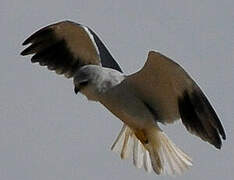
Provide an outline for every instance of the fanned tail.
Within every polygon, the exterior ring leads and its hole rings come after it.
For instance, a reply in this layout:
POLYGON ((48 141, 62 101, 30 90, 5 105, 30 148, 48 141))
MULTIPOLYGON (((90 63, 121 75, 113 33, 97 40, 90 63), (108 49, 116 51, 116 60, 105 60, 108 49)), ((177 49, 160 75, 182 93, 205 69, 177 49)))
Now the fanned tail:
POLYGON ((144 147, 141 142, 137 139, 133 131, 125 124, 124 124, 118 136, 113 144, 111 148, 111 150, 120 154, 121 159, 127 159, 132 153, 133 159, 133 163, 137 168, 141 168, 144 167, 144 168, 147 172, 151 172, 152 171, 152 167, 149 153, 144 147))
POLYGON ((135 135, 133 131, 126 125, 124 124, 117 138, 111 148, 115 152, 120 153, 121 159, 125 159, 132 155, 133 157, 133 161, 134 165, 138 168, 144 167, 147 172, 151 172, 152 168, 157 174, 167 174, 172 175, 181 174, 191 166, 192 166, 192 159, 181 150, 168 138, 166 134, 159 129, 157 127, 147 131, 146 135, 148 139, 148 143, 143 145, 140 141, 135 135))
POLYGON ((145 145, 145 147, 149 152, 153 169, 157 174, 165 174, 172 175, 181 174, 192 166, 192 162, 191 158, 187 155, 174 144, 167 136, 167 135, 158 128, 153 128, 153 129, 147 131, 147 137, 149 141, 149 143, 145 145))

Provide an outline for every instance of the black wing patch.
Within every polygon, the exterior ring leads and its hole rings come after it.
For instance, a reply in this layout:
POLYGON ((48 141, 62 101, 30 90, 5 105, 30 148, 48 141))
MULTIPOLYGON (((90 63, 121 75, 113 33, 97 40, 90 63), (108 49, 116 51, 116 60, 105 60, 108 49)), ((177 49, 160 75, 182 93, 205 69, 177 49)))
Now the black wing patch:
POLYGON ((25 45, 31 43, 31 45, 21 52, 21 55, 25 55, 34 54, 31 59, 31 62, 34 63, 38 62, 41 66, 47 66, 49 70, 55 70, 57 74, 63 74, 67 77, 69 78, 73 76, 76 70, 82 65, 79 60, 74 57, 67 47, 66 41, 62 39, 58 39, 55 35, 53 29, 45 28, 43 28, 32 35, 22 43, 25 45))
POLYGON ((92 64, 101 65, 104 67, 111 68, 122 72, 120 67, 111 55, 105 46, 94 32, 90 29, 80 24, 69 21, 63 21, 58 23, 47 26, 36 32, 24 41, 22 45, 32 44, 20 53, 23 55, 35 54, 31 59, 32 63, 38 62, 41 66, 47 66, 49 70, 55 70, 57 74, 64 74, 68 78, 73 77, 74 73, 83 65, 92 64), (72 50, 70 45, 74 48, 72 50))
POLYGON ((114 59, 108 50, 96 34, 90 29, 89 30, 93 36, 99 51, 100 57, 101 59, 101 63, 103 67, 111 68, 116 70, 120 72, 122 72, 121 68, 120 67, 116 61, 114 59))
POLYGON ((194 90, 190 93, 189 91, 185 90, 182 97, 179 98, 178 101, 179 110, 183 124, 184 124, 188 131, 198 136, 205 141, 207 141, 212 144, 217 148, 220 149, 222 145, 222 142, 220 136, 220 134, 225 141, 226 137, 224 130, 220 121, 211 105, 206 97, 202 92, 201 90, 196 88, 196 90, 194 90))

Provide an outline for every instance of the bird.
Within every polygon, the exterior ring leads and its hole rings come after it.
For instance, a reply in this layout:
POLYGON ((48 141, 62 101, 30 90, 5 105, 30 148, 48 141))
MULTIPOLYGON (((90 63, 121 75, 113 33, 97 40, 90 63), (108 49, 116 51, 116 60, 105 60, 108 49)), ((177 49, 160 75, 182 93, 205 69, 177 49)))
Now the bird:
POLYGON ((85 25, 66 20, 49 25, 35 32, 24 41, 22 45, 29 45, 21 53, 21 55, 33 55, 30 61, 46 67, 50 70, 63 75, 67 78, 73 78, 74 92, 83 94, 88 100, 99 102, 119 119, 121 120, 123 124, 119 134, 111 147, 112 150, 119 153, 121 158, 125 159, 132 155, 134 165, 138 168, 144 167, 147 172, 153 171, 158 175, 163 174, 174 175, 181 174, 192 166, 192 160, 189 156, 173 143, 160 127, 159 124, 170 124, 178 120, 180 120, 187 130, 192 134, 209 143, 218 149, 221 149, 222 143, 221 137, 224 141, 226 137, 224 129, 215 111, 206 96, 198 85, 184 69, 177 63, 168 57, 158 52, 151 50, 143 67, 138 71, 129 75, 125 75, 120 66, 113 57, 107 48, 95 32, 85 25))

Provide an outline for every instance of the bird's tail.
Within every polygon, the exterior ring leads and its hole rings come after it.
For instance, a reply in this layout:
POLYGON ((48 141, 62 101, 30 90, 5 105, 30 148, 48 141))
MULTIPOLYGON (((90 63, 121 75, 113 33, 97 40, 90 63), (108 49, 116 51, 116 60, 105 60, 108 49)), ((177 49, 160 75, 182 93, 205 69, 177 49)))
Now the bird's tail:
POLYGON ((144 166, 144 168, 147 172, 151 172, 152 171, 152 167, 149 153, 142 144, 136 137, 134 133, 128 126, 124 124, 118 136, 113 144, 111 148, 111 150, 120 154, 121 159, 127 159, 131 154, 133 157, 133 164, 138 168, 142 168, 140 167, 144 166))
POLYGON ((157 174, 168 174, 170 175, 181 174, 191 166, 192 166, 192 162, 191 158, 187 155, 174 144, 167 136, 167 135, 158 128, 152 128, 154 129, 147 130, 146 135, 148 139, 148 143, 144 145, 146 146, 145 147, 149 152, 153 169, 157 174))
POLYGON ((192 161, 190 157, 183 152, 177 147, 175 145, 166 135, 166 134, 159 129, 155 128, 148 130, 145 135, 148 140, 147 144, 142 145, 142 144, 135 135, 133 131, 126 125, 124 125, 119 135, 113 145, 112 150, 120 153, 122 159, 126 159, 132 152, 133 156, 133 161, 135 166, 139 168, 144 167, 149 173, 152 169, 158 174, 167 174, 172 175, 181 174, 191 166, 192 166, 192 161))

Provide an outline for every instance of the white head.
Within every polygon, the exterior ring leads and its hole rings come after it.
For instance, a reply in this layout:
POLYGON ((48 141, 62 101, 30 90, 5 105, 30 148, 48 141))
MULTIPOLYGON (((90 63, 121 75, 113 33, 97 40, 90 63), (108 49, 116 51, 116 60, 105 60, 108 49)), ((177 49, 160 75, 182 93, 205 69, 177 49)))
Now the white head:
POLYGON ((82 67, 75 73, 73 81, 74 83, 74 90, 76 94, 80 91, 83 94, 89 99, 92 100, 97 100, 98 96, 102 95, 101 94, 106 92, 106 91, 120 83, 124 79, 124 75, 120 72, 110 68, 106 68, 96 65, 86 65, 82 67))

